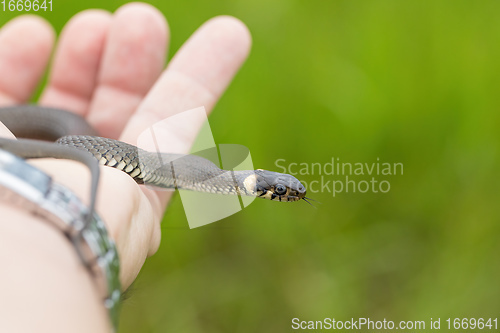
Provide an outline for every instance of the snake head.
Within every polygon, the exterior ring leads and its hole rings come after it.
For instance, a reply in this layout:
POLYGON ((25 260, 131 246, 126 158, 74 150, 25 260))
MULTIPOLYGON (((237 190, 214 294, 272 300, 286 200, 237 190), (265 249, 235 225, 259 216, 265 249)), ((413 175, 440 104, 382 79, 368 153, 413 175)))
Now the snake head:
POLYGON ((259 169, 255 170, 255 191, 257 196, 260 197, 271 200, 289 202, 304 199, 306 192, 306 188, 298 179, 290 175, 259 169))

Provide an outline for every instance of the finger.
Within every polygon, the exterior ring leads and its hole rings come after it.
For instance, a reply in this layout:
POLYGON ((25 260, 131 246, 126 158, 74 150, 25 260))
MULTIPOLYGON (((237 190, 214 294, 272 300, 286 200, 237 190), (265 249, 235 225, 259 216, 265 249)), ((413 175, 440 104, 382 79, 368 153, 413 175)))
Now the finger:
POLYGON ((40 104, 70 110, 83 116, 88 109, 95 85, 101 57, 111 18, 110 14, 101 10, 88 10, 74 16, 67 24, 62 32, 52 66, 49 82, 40 100, 40 104))
POLYGON ((0 31, 0 105, 25 103, 30 98, 42 76, 47 65, 54 42, 54 32, 51 26, 44 20, 38 17, 32 16, 21 16, 7 23, 0 31))
POLYGON ((152 6, 145 4, 133 3, 121 7, 116 13, 111 26, 103 57, 101 69, 98 79, 98 85, 91 106, 88 121, 102 134, 111 138, 118 138, 130 116, 137 108, 139 104, 160 74, 164 65, 168 33, 167 24, 162 14, 152 6))
MULTIPOLYGON (((158 121, 186 110, 204 105, 207 111, 211 110, 246 58, 250 49, 251 39, 247 28, 237 19, 230 17, 217 17, 204 24, 186 43, 178 52, 167 69, 152 89, 129 122, 121 139, 134 144, 141 132, 158 121)), ((188 152, 202 124, 204 119, 194 119, 179 125, 171 146, 171 152, 188 152)), ((157 196, 156 215, 161 216, 161 212, 171 196, 171 192, 152 192, 146 189, 146 194, 150 197, 157 196)), ((159 224, 152 237, 150 254, 155 252, 160 240, 159 224)))
MULTIPOLYGON (((250 49, 251 37, 245 25, 235 18, 223 16, 211 19, 196 31, 177 53, 166 70, 146 97, 129 122, 121 138, 126 141, 134 144, 140 133, 156 122, 183 111, 189 110, 203 105, 209 113, 246 58, 250 49)), ((186 152, 194 140, 202 123, 185 123, 179 130, 179 137, 173 150, 186 152)))

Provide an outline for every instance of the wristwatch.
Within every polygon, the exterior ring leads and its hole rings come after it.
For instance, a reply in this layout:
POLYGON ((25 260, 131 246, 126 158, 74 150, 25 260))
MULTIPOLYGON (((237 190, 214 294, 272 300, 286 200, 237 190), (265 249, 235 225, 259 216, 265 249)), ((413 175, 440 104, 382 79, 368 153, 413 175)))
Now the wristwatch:
POLYGON ((58 183, 53 182, 50 176, 10 152, 0 149, 0 200, 5 200, 30 211, 34 215, 40 216, 49 221, 64 233, 74 246, 82 262, 86 266, 93 277, 105 306, 109 312, 113 326, 116 330, 118 320, 121 291, 119 276, 119 260, 117 250, 114 241, 109 238, 105 225, 101 219, 95 212, 91 212, 74 193, 58 183))

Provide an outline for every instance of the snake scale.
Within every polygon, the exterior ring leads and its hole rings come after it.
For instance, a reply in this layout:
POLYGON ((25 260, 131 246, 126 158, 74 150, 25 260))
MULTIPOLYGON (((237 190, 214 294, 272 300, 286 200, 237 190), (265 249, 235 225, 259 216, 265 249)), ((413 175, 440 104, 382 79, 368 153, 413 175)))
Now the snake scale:
POLYGON ((91 156, 101 164, 118 169, 126 173, 138 183, 169 189, 182 189, 219 194, 254 196, 276 201, 289 202, 303 200, 307 201, 306 190, 299 180, 290 175, 260 169, 243 171, 228 171, 221 169, 207 159, 194 155, 184 155, 164 153, 148 152, 127 143, 97 136, 97 132, 81 117, 63 110, 32 105, 20 105, 0 108, 0 121, 18 138, 55 141, 55 144, 38 144, 32 141, 0 139, 0 148, 6 149, 24 158, 33 158, 50 157, 83 160, 91 156))

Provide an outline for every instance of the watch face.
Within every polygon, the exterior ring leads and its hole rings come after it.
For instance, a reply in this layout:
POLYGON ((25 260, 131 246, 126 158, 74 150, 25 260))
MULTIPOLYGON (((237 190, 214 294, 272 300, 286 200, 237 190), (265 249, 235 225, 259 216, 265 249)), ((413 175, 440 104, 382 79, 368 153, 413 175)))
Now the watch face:
POLYGON ((49 190, 52 182, 50 177, 42 171, 24 161, 24 160, 9 152, 4 150, 0 150, 0 185, 11 190, 18 195, 23 197, 35 203, 39 203, 49 190))

